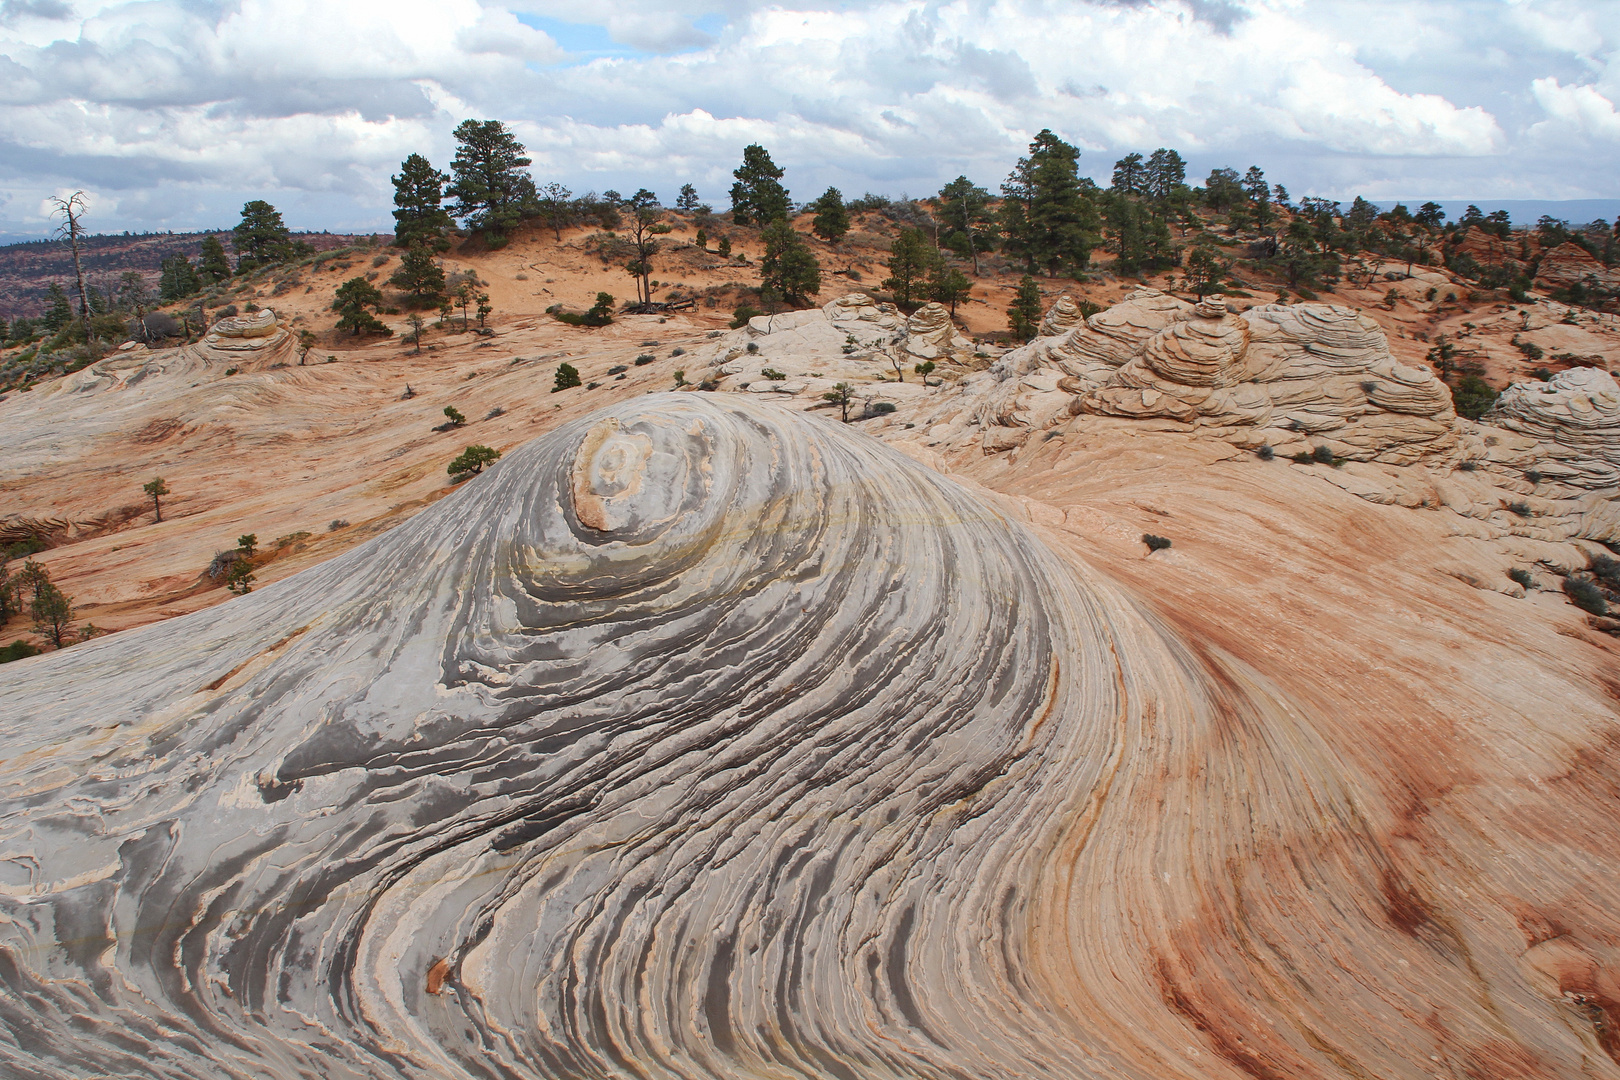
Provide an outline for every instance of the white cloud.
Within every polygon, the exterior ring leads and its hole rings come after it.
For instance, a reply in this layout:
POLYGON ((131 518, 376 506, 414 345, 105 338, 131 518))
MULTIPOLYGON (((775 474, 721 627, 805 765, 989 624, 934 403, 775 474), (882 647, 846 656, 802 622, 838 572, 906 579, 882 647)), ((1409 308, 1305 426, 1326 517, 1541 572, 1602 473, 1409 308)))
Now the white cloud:
MULTIPOLYGON (((104 227, 140 227, 163 209, 166 186, 176 215, 214 213, 247 190, 310 208, 312 226, 338 225, 337 213, 387 223, 388 175, 411 150, 447 163, 451 128, 465 116, 501 117, 522 134, 541 174, 576 187, 667 188, 689 180, 718 201, 742 144, 765 142, 802 198, 835 181, 845 188, 922 192, 962 171, 994 187, 1037 129, 1048 125, 1086 150, 1083 168, 1105 178, 1114 156, 1163 145, 1179 147, 1196 168, 1257 163, 1295 190, 1339 195, 1394 186, 1404 192, 1608 194, 1613 160, 1563 146, 1611 146, 1618 133, 1620 6, 1552 1, 1412 4, 1403 0, 942 0, 800 0, 792 9, 739 0, 625 0, 598 14, 570 0, 347 0, 244 0, 220 9, 183 0, 78 0, 70 23, 20 15, 0 28, 0 185, 25 207, 64 182, 113 193, 104 227), (575 24, 587 19, 635 53, 575 65, 556 39, 518 20, 519 11, 575 24)), ((5 0, 5 19, 48 0, 5 0)))
POLYGON ((1534 97, 1551 119, 1532 126, 1531 134, 1541 138, 1568 139, 1575 136, 1584 136, 1611 142, 1620 141, 1620 116, 1613 102, 1592 85, 1562 86, 1556 78, 1535 79, 1531 84, 1534 97))

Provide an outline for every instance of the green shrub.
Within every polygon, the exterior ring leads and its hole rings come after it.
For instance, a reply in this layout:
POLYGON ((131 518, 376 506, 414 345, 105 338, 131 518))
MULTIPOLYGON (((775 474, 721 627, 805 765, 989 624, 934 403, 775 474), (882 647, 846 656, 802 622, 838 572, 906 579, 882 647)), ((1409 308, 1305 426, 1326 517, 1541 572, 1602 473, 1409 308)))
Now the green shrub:
POLYGON ((782 381, 788 378, 786 374, 777 369, 767 367, 762 369, 761 374, 764 379, 771 381, 782 381))
POLYGON ((1330 465, 1335 463, 1335 456, 1331 448, 1325 445, 1315 447, 1311 454, 1311 459, 1316 462, 1330 465))
POLYGON ((634 362, 636 366, 641 366, 652 363, 655 359, 654 354, 641 354, 636 357, 634 362))
POLYGON ((501 452, 490 447, 482 445, 471 445, 464 448, 463 452, 451 461, 447 467, 447 473, 456 478, 479 474, 483 468, 500 458, 501 452))
POLYGON ((1477 375, 1470 374, 1465 376, 1452 391, 1455 411, 1460 415, 1472 420, 1478 420, 1494 406, 1499 393, 1477 375))
POLYGON ((1539 485, 1545 478, 1540 472, 1532 469, 1525 471, 1523 475, 1525 480, 1534 485, 1539 485))
POLYGON ((875 415, 879 415, 890 414, 896 411, 897 406, 891 402, 876 402, 870 407, 870 412, 875 415))
POLYGON ((1264 461, 1272 461, 1275 457, 1275 449, 1269 444, 1263 444, 1256 452, 1258 457, 1264 461))
POLYGON ((556 371, 554 380, 553 393, 582 385, 582 381, 577 369, 565 361, 559 365, 556 371))
POLYGON ((443 412, 448 419, 450 425, 458 427, 463 426, 466 422, 465 416, 452 406, 446 406, 443 412))
POLYGON ((735 309, 733 319, 729 325, 733 329, 741 328, 753 318, 764 314, 759 308, 749 305, 741 305, 735 309))
POLYGON ((1142 541, 1148 548, 1150 553, 1170 548, 1173 542, 1167 538, 1149 533, 1142 536, 1142 541))
POLYGON ((0 649, 0 663, 7 663, 40 654, 40 649, 24 639, 18 639, 0 649))
POLYGON ((607 370, 606 374, 611 375, 618 375, 627 371, 629 367, 622 365, 614 365, 607 370))
POLYGON ((1593 615, 1604 616, 1608 614, 1607 604, 1600 589, 1592 582, 1579 578, 1569 577, 1563 581, 1563 590, 1571 602, 1580 609, 1593 615))
POLYGON ((1527 589, 1534 588, 1534 580, 1531 574, 1526 570, 1516 567, 1508 570, 1508 577, 1514 582, 1527 589))
POLYGON ((1532 517, 1533 511, 1527 502, 1521 500, 1517 500, 1508 504, 1506 508, 1515 515, 1524 518, 1532 517))

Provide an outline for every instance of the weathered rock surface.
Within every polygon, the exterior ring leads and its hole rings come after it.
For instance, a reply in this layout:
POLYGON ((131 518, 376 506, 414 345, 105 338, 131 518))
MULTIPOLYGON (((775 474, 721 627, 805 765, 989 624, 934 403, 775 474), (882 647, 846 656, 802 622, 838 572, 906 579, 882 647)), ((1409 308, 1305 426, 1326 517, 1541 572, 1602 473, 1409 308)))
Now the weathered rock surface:
POLYGON ((1573 368, 1555 375, 1549 382, 1516 383, 1503 391, 1485 422, 1536 440, 1533 467, 1551 480, 1588 490, 1620 488, 1620 386, 1609 372, 1591 368, 1573 368))
POLYGON ((1572 1015, 1568 995, 1599 996, 1618 924, 1604 886, 1620 869, 1606 791, 1565 792, 1607 774, 1565 762, 1602 746, 1595 702, 1563 692, 1556 738, 1521 713, 1488 754, 1469 750, 1498 716, 1438 740, 1459 766, 1422 782, 1405 755, 1363 756, 1377 724, 1346 724, 1332 697, 1288 699, 1276 687, 1298 664, 1265 678, 1198 635, 1147 618, 1118 588, 956 485, 846 428, 734 398, 668 394, 618 406, 544 435, 417 518, 336 560, 209 611, 14 665, 0 673, 1 1069, 13 1076, 283 1077, 1010 1076, 1429 1076, 1437 1048, 1485 1076, 1533 1059, 1538 1076, 1608 1075, 1606 1003, 1572 1015))
POLYGON ((1602 289, 1620 288, 1620 270, 1606 267, 1582 247, 1567 240, 1544 254, 1538 267, 1535 282, 1537 287, 1546 289, 1563 288, 1579 284, 1593 284, 1602 289))

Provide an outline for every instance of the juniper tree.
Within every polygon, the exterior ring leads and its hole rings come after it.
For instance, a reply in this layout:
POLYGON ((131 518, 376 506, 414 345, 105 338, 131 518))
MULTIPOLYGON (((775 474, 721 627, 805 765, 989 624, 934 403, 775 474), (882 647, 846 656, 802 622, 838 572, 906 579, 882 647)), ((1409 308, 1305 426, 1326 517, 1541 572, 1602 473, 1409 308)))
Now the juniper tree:
POLYGON ((391 334, 390 330, 367 309, 378 309, 384 300, 380 291, 363 277, 356 276, 348 280, 338 287, 331 309, 341 314, 337 325, 339 329, 348 329, 358 336, 361 332, 370 333, 391 334))
POLYGON ((170 491, 162 477, 158 476, 142 486, 142 490, 153 499, 154 507, 155 523, 161 523, 161 497, 170 493, 170 491))

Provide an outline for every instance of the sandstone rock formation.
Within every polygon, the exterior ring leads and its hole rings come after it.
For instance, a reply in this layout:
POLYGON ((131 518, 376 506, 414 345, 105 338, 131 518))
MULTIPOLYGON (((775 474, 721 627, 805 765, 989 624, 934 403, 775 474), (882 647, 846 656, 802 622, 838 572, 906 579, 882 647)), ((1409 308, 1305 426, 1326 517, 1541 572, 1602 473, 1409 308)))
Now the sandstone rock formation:
POLYGON ((1045 314, 1039 328, 1039 335, 1043 337, 1057 336, 1070 330, 1084 321, 1078 304, 1068 294, 1062 294, 1045 314))
MULTIPOLYGON (((1058 389, 1073 395, 1070 413, 1162 420, 1194 425, 1243 445, 1269 444, 1286 451, 1325 445, 1344 458, 1408 463, 1422 459, 1453 460, 1482 451, 1457 422, 1448 388, 1426 369, 1402 365, 1391 356, 1383 333, 1372 320, 1349 309, 1320 304, 1266 305, 1234 314, 1219 296, 1195 304, 1146 288, 1055 338, 1040 338, 996 362, 1002 385, 991 390, 978 415, 987 426, 1043 426, 1059 417, 1047 395, 1058 389), (1040 374, 1055 369, 1065 377, 1057 380, 1040 374)), ((1006 449, 1009 436, 986 433, 986 448, 1006 449)))
POLYGON ((1460 455, 1464 442, 1447 387, 1428 370, 1402 365, 1391 357, 1382 330, 1370 319, 1346 308, 1318 304, 1268 305, 1232 315, 1222 300, 1210 298, 1148 340, 1138 355, 1103 384, 1076 400, 1077 411, 1119 416, 1166 418, 1241 434, 1244 428, 1257 433, 1245 441, 1261 440, 1284 446, 1310 439, 1346 458, 1410 463, 1424 457, 1460 455))
POLYGON ((1566 241, 1544 254, 1537 269, 1535 286, 1545 289, 1565 288, 1576 285, 1590 285, 1609 290, 1620 288, 1620 269, 1607 268, 1582 247, 1571 241, 1566 241))
POLYGON ((651 396, 558 428, 407 523, 331 562, 205 612, 18 664, 0 673, 1 1069, 10 1076, 288 1077, 1126 1077, 1131 1078, 1432 1076, 1438 1050, 1459 1060, 1459 1074, 1614 1075, 1605 1034, 1620 1017, 1606 989, 1620 919, 1603 897, 1620 864, 1617 821, 1600 771, 1560 772, 1597 725, 1583 696, 1561 696, 1556 738, 1522 713, 1486 754, 1468 750, 1479 730, 1452 729, 1428 789, 1397 760, 1357 758, 1372 731, 1340 722, 1340 707, 1288 696, 1207 640, 1150 619, 1116 586, 957 486, 849 429, 734 397, 651 396))
POLYGON ((1527 437, 1536 442, 1532 467, 1550 480, 1587 490, 1620 488, 1620 386, 1609 372, 1588 368, 1573 368, 1557 374, 1548 382, 1517 383, 1504 390, 1485 422, 1527 437))

